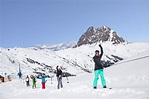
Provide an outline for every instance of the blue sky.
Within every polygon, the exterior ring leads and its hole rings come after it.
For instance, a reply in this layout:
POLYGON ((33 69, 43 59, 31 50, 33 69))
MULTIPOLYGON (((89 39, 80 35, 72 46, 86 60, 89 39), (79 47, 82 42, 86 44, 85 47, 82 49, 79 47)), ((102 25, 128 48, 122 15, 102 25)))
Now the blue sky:
POLYGON ((117 32, 121 36, 125 39, 129 41, 149 41, 149 0, 0 0, 0 46, 5 48, 10 47, 27 47, 39 44, 54 44, 73 41, 78 41, 79 37, 86 31, 88 27, 92 26, 96 28, 104 26, 108 26, 117 32))

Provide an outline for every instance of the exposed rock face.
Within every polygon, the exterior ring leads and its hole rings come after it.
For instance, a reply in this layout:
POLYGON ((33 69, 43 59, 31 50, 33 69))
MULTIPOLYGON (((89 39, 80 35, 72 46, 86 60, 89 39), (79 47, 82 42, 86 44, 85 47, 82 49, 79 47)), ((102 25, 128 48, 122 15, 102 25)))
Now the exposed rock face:
POLYGON ((77 46, 80 46, 86 44, 92 44, 97 42, 101 42, 110 41, 114 44, 117 44, 125 42, 125 41, 122 37, 118 36, 116 32, 108 27, 104 26, 103 27, 95 29, 94 27, 89 27, 86 32, 82 35, 77 43, 77 46))

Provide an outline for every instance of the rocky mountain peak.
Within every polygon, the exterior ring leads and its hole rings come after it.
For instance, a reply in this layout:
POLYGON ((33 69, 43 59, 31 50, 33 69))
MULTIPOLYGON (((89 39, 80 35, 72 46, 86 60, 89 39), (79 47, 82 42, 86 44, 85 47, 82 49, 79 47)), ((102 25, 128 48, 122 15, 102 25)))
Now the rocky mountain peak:
POLYGON ((103 42, 110 41, 114 44, 119 44, 125 42, 125 40, 121 37, 113 30, 110 28, 106 26, 101 27, 99 28, 95 28, 92 26, 88 28, 86 32, 82 35, 77 43, 77 46, 80 46, 86 44, 91 44, 99 42, 103 42))

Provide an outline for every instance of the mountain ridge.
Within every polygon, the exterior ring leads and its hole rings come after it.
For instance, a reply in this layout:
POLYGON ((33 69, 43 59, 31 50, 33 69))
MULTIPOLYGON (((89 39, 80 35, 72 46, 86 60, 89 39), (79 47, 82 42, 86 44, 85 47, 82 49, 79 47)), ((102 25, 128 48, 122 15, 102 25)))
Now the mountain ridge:
POLYGON ((36 45, 29 48, 31 48, 37 50, 41 50, 45 49, 55 51, 62 50, 70 48, 74 48, 72 47, 76 46, 77 42, 75 41, 71 41, 73 42, 69 42, 58 44, 50 44, 40 45, 36 45))
POLYGON ((78 43, 77 41, 77 46, 80 46, 86 44, 91 44, 99 42, 103 42, 110 41, 114 44, 118 44, 126 42, 126 40, 125 40, 121 37, 113 30, 106 26, 105 26, 98 28, 94 28, 92 25, 91 28, 90 26, 84 34, 82 34, 82 35, 79 39, 78 43))
POLYGON ((121 37, 113 30, 107 26, 103 26, 98 28, 94 28, 93 26, 90 26, 86 31, 84 34, 82 34, 78 41, 66 42, 67 43, 55 44, 49 44, 41 45, 37 45, 30 47, 36 50, 40 50, 47 49, 54 51, 63 50, 69 48, 73 48, 83 45, 96 43, 109 41, 113 43, 114 44, 118 44, 127 42, 128 44, 128 42, 121 37))

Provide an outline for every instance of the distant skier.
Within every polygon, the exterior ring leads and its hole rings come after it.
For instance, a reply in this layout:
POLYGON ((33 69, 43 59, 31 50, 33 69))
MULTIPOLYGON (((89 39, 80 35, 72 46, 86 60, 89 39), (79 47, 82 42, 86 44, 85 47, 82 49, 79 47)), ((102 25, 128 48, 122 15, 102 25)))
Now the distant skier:
POLYGON ((32 83, 32 87, 33 89, 36 88, 36 78, 32 75, 31 74, 32 83))
POLYGON ((18 74, 18 75, 21 80, 22 78, 22 74, 20 70, 18 74))
POLYGON ((96 50, 95 53, 95 57, 94 55, 93 59, 95 63, 94 73, 95 75, 93 84, 93 88, 96 89, 97 89, 98 76, 100 75, 101 81, 103 88, 108 88, 106 86, 106 82, 104 76, 104 71, 103 67, 101 63, 101 58, 103 54, 103 49, 101 45, 99 45, 101 52, 99 55, 99 50, 96 50))
POLYGON ((62 79, 62 71, 60 67, 58 65, 56 68, 56 75, 58 83, 57 88, 60 89, 60 87, 63 88, 62 79))
POLYGON ((45 79, 46 77, 46 75, 42 74, 42 78, 38 78, 41 79, 42 83, 41 81, 42 85, 42 89, 45 89, 45 84, 47 80, 45 79))
POLYGON ((11 81, 11 78, 9 74, 7 77, 8 81, 11 81))
POLYGON ((30 86, 29 80, 29 76, 27 74, 26 81, 26 86, 30 86))

